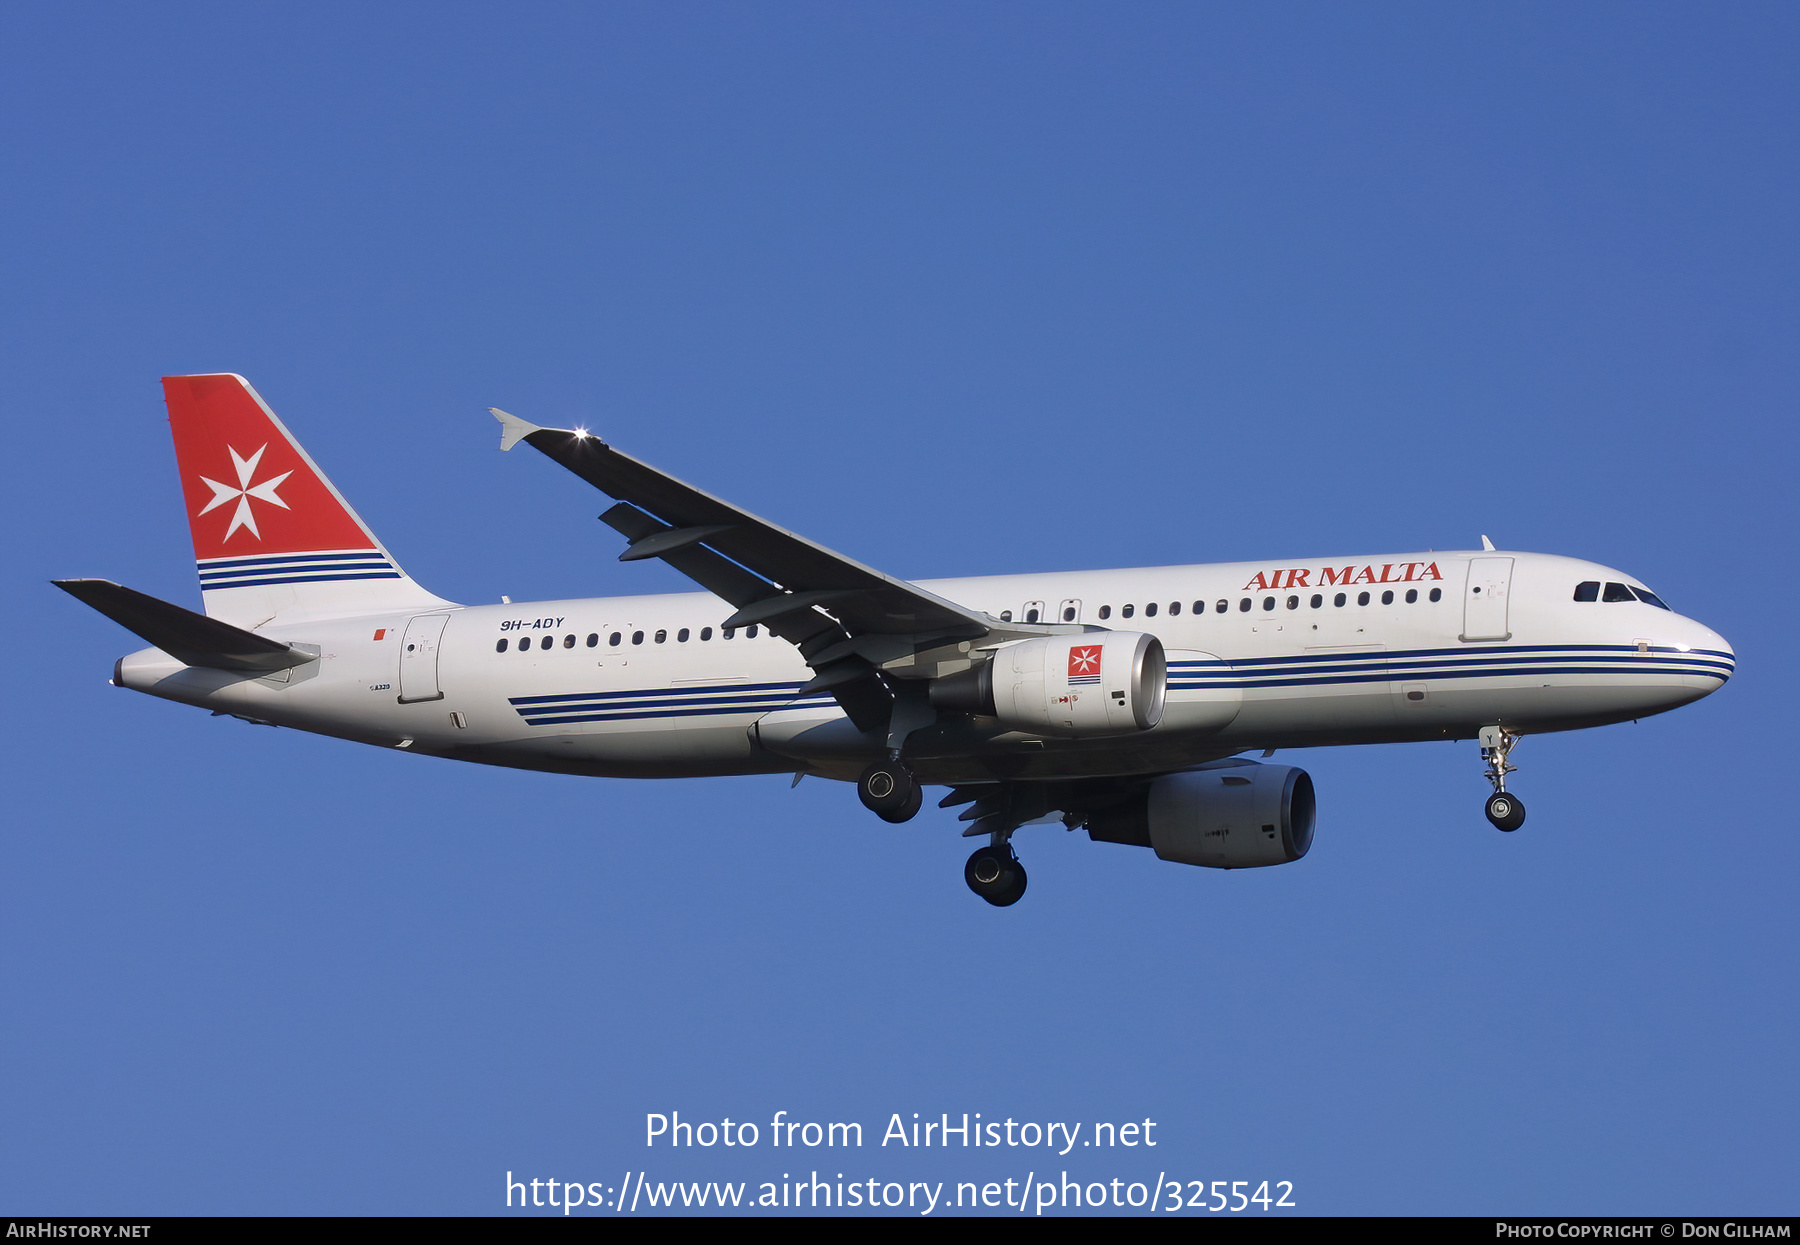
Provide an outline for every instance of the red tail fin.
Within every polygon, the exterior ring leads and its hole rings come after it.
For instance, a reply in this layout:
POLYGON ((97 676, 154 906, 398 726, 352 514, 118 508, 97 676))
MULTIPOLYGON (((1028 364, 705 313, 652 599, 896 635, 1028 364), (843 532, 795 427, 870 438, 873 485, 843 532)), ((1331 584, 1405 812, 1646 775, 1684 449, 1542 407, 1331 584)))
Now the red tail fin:
POLYGON ((233 374, 165 377, 163 381, 207 614, 257 626, 273 617, 311 617, 442 605, 401 571, 369 529, 244 378, 233 374))

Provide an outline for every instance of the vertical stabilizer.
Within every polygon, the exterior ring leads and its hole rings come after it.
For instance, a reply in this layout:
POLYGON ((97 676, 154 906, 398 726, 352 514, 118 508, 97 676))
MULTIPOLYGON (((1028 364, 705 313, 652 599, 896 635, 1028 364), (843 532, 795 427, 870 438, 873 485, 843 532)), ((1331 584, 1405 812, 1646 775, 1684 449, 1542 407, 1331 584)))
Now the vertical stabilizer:
POLYGON ((240 626, 395 610, 438 608, 450 604, 423 589, 400 569, 378 540, 246 380, 235 374, 164 377, 163 382, 206 614, 240 626))

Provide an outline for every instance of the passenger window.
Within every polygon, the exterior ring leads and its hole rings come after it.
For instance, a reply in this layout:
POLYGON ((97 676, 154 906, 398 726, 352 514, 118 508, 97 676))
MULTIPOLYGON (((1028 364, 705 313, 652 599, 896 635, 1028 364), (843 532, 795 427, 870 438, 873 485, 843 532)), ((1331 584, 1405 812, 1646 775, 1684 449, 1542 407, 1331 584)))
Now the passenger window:
POLYGON ((1098 617, 1102 620, 1110 619, 1111 614, 1111 605, 1104 605, 1099 608, 1098 617))
POLYGON ((1408 604, 1416 603, 1418 597, 1418 593, 1416 589, 1408 589, 1405 595, 1405 602, 1408 604))
POLYGON ((1370 592, 1364 591, 1358 594, 1357 603, 1360 606, 1367 606, 1370 601, 1370 592))
POLYGON ((616 647, 621 644, 622 636, 620 632, 615 631, 609 635, 609 646, 616 647))
POLYGON ((590 648, 597 647, 599 643, 599 635, 596 633, 590 633, 587 638, 586 642, 586 646, 590 648))
POLYGON ((655 633, 654 638, 654 642, 658 644, 666 643, 667 637, 667 631, 664 629, 658 629, 655 633))
POLYGON ((633 633, 631 641, 633 645, 640 645, 644 642, 645 633, 640 630, 633 633))
POLYGON ((1025 620, 1027 623, 1036 624, 1039 620, 1039 612, 1036 608, 1027 610, 1025 620))
POLYGON ((1672 610, 1654 594, 1644 588, 1632 588, 1640 600, 1657 608, 1672 612, 1672 610))
POLYGON ((1253 602, 1251 598, 1246 597, 1239 600, 1239 612, 1247 612, 1251 610, 1253 602))
POLYGON ((1345 593, 1336 593, 1333 600, 1334 607, 1343 607, 1346 603, 1347 598, 1345 593))
POLYGON ((1433 587, 1429 595, 1429 600, 1434 603, 1440 601, 1442 596, 1442 589, 1433 587))
POLYGON ((540 642, 540 649, 545 650, 549 650, 554 645, 554 637, 549 635, 545 635, 540 642))
POLYGON ((679 643, 687 643, 690 637, 690 630, 687 628, 681 628, 676 636, 679 643))
POLYGON ((1156 617, 1158 610, 1158 603, 1152 602, 1146 605, 1145 613, 1146 617, 1156 617))
POLYGON ((752 639, 757 638, 759 629, 758 625, 752 624, 745 629, 746 637, 752 639))
POLYGON ((577 638, 573 633, 564 638, 563 645, 564 649, 572 649, 577 644, 577 638))
POLYGON ((505 638, 501 638, 496 642, 495 651, 498 653, 503 653, 509 650, 509 641, 505 638))
POLYGON ((1276 600, 1272 595, 1263 599, 1262 607, 1264 611, 1271 611, 1275 608, 1276 600))
POLYGON ((1604 588, 1602 600, 1607 603, 1636 601, 1636 599, 1628 587, 1620 583, 1607 582, 1604 588))
POLYGON ((1394 595, 1391 590, 1387 590, 1382 593, 1381 602, 1384 605, 1391 605, 1394 600, 1394 595))
POLYGON ((708 641, 712 638, 713 630, 710 626, 701 629, 700 638, 703 642, 708 641))
POLYGON ((1075 621, 1076 610, 1072 605, 1063 609, 1063 621, 1067 623, 1075 621))
POLYGON ((1290 595, 1286 600, 1286 609, 1293 610, 1298 608, 1300 598, 1296 595, 1290 595))
POLYGON ((1322 607, 1323 603, 1323 596, 1320 594, 1314 594, 1310 599, 1309 606, 1313 609, 1318 609, 1322 607))
POLYGON ((1224 613, 1228 612, 1228 601, 1222 599, 1217 601, 1216 606, 1216 612, 1220 613, 1224 613))
POLYGON ((1169 603, 1169 613, 1173 616, 1178 616, 1181 612, 1181 603, 1177 601, 1169 603))
POLYGON ((1573 598, 1574 602, 1591 603, 1597 601, 1600 588, 1600 581, 1583 581, 1576 586, 1573 598))
MULTIPOLYGON (((1000 617, 1001 621, 1006 622, 1011 622, 1013 618, 1012 610, 1002 610, 1000 617)), ((726 634, 729 639, 729 630, 726 634)), ((1102 617, 1105 616, 1103 611, 1102 617)))
POLYGON ((726 627, 721 629, 721 637, 726 640, 732 640, 735 636, 735 628, 726 627))
POLYGON ((1203 615, 1206 611, 1206 603, 1202 600, 1196 600, 1192 606, 1192 613, 1196 615, 1203 615))

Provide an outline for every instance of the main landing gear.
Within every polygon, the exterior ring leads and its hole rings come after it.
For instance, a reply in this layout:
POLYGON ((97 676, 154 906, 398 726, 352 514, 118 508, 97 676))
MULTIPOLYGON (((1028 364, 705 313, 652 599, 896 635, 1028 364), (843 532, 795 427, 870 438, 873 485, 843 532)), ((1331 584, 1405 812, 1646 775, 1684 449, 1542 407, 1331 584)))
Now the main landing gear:
POLYGON ((992 905, 1000 907, 1010 906, 1022 897, 1027 885, 1026 871, 1006 841, 980 847, 970 856, 965 866, 965 878, 972 891, 992 905))
MULTIPOLYGON (((997 908, 1013 905, 1025 894, 1028 874, 1011 847, 1013 832, 1026 823, 1048 821, 1053 810, 1049 787, 1043 783, 985 782, 956 787, 940 803, 940 807, 969 804, 958 820, 972 823, 963 836, 986 838, 986 845, 971 853, 964 868, 965 881, 974 893, 997 908)), ((1066 816, 1064 825, 1072 825, 1066 816)))
POLYGON ((921 808, 923 795, 921 787, 909 768, 896 757, 870 764, 858 779, 859 796, 864 806, 889 823, 903 823, 914 817, 921 808))
MULTIPOLYGON (((1043 810, 1041 803, 1023 809, 1006 789, 984 785, 976 789, 990 791, 985 797, 967 793, 969 788, 959 789, 941 803, 940 808, 968 802, 975 804, 961 819, 977 821, 967 834, 986 834, 989 843, 973 852, 965 864, 965 880, 973 892, 997 908, 1013 905, 1023 896, 1027 885, 1027 873, 1010 846, 1011 831, 1043 810)), ((859 797, 865 806, 890 823, 910 821, 922 807, 922 789, 915 775, 896 755, 869 765, 858 778, 859 797)))
POLYGON ((1497 726, 1482 727, 1479 733, 1481 756, 1488 766, 1485 775, 1494 787, 1494 794, 1486 801, 1486 817, 1497 829, 1507 832, 1515 831, 1523 825, 1526 815, 1523 803, 1514 795, 1506 791, 1506 775, 1515 771, 1517 767, 1508 763, 1508 755, 1521 738, 1497 726))

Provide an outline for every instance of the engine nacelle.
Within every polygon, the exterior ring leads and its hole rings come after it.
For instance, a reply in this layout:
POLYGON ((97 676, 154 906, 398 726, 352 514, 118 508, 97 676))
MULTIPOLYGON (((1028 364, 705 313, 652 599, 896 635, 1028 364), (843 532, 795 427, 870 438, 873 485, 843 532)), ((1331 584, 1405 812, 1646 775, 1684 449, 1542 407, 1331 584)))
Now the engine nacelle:
POLYGON ((1160 858, 1200 866, 1231 869, 1274 865, 1298 860, 1311 848, 1317 804, 1311 777, 1300 768, 1233 760, 1155 779, 1144 792, 1124 803, 1089 814, 1087 825, 1091 839, 1152 847, 1160 858))
POLYGON ((966 672, 934 680, 929 689, 931 704, 940 709, 992 716, 1013 729, 1055 736, 1104 736, 1150 730, 1162 720, 1167 681, 1165 652, 1156 636, 1129 632, 1095 632, 1028 639, 998 649, 989 661, 966 672))

